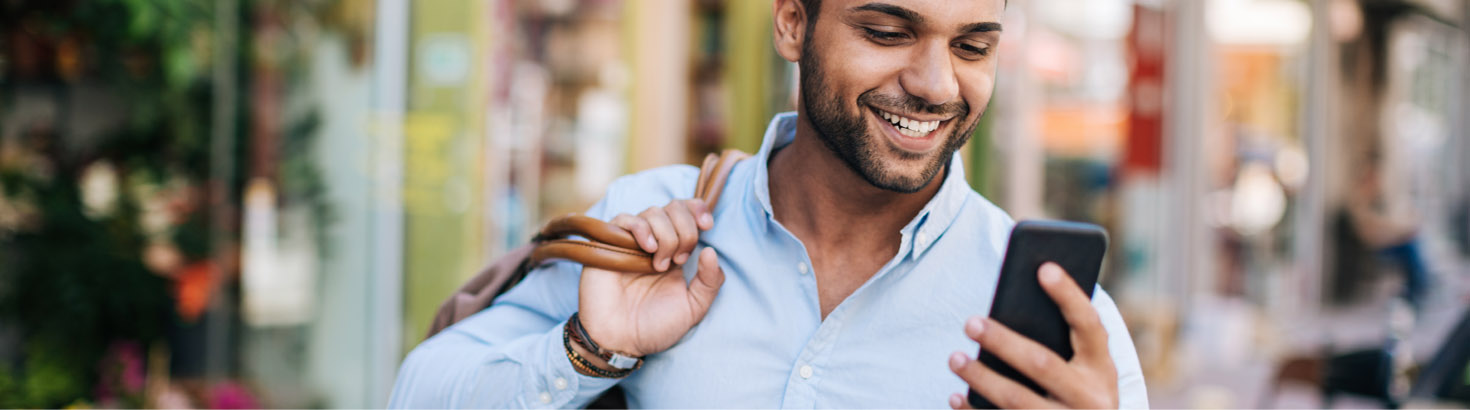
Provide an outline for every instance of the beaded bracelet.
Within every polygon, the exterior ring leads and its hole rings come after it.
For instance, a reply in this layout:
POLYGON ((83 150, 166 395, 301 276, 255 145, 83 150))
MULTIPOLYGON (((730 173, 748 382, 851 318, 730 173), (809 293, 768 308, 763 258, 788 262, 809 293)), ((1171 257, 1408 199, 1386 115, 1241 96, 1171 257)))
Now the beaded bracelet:
POLYGON ((568 358, 575 370, 585 375, 597 377, 610 378, 620 378, 625 377, 642 365, 640 360, 638 366, 633 368, 619 371, 609 371, 596 366, 576 352, 571 344, 573 331, 572 328, 572 322, 568 321, 567 325, 564 327, 563 338, 565 351, 568 358))

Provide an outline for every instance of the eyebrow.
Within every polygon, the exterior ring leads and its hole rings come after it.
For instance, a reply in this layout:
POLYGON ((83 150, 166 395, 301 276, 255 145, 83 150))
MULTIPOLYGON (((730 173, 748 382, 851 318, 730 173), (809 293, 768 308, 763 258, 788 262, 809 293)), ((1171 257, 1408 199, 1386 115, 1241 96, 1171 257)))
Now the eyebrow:
POLYGON ((891 15, 911 22, 917 24, 921 24, 925 21, 924 17, 913 11, 900 6, 884 3, 869 3, 850 9, 853 11, 873 11, 891 15))
POLYGON ((1002 24, 995 22, 979 22, 977 23, 972 23, 962 26, 958 32, 966 34, 972 33, 993 32, 1002 32, 1002 24))
MULTIPOLYGON (((924 24, 925 18, 912 10, 899 6, 891 4, 874 2, 852 8, 851 10, 855 12, 864 11, 872 11, 886 14, 906 20, 914 24, 924 24)), ((958 32, 962 34, 993 32, 998 32, 1002 31, 1002 24, 995 22, 977 22, 966 24, 961 26, 958 32)))

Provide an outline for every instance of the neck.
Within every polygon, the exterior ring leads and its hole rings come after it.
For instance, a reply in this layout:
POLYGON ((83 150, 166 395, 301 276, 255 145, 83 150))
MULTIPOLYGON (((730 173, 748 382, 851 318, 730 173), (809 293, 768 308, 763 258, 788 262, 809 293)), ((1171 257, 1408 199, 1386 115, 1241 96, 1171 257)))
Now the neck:
POLYGON ((769 165, 769 186, 773 211, 777 220, 809 246, 824 248, 840 243, 855 251, 868 251, 889 248, 896 252, 900 237, 899 232, 936 195, 945 175, 935 178, 916 193, 903 193, 886 190, 873 186, 822 143, 804 114, 798 118, 795 140, 791 144, 772 155, 769 165))

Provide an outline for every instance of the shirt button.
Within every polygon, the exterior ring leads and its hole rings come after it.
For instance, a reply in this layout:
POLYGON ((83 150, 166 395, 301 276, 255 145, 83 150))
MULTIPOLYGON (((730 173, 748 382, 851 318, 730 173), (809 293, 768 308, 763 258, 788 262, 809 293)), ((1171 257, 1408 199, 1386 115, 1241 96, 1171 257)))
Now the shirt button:
POLYGON ((804 379, 809 379, 813 373, 813 369, 808 365, 804 365, 799 369, 800 376, 804 379))
POLYGON ((809 272, 809 268, 807 264, 803 262, 799 262, 801 263, 798 263, 797 268, 800 274, 806 274, 809 272))
POLYGON ((552 397, 549 393, 545 392, 541 392, 539 396, 539 400, 544 404, 548 404, 552 402, 552 397))
POLYGON ((929 238, 927 234, 920 232, 916 237, 916 241, 919 247, 923 247, 927 243, 929 238))
POLYGON ((568 387, 568 383, 566 379, 561 377, 557 377, 553 382, 554 387, 558 390, 564 390, 568 387))

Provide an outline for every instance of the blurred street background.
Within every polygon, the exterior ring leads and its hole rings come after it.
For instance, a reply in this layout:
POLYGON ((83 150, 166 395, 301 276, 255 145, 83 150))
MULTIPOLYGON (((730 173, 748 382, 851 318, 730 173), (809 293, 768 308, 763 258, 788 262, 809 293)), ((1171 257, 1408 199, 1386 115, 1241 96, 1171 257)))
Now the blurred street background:
MULTIPOLYGON (((550 216, 585 210, 616 176, 669 164, 690 163, 724 147, 755 152, 771 115, 792 109, 796 67, 774 54, 768 0, 0 0, 0 407, 298 408, 384 406, 401 357, 422 339, 439 304, 488 262, 525 241, 550 216)), ((1090 221, 1108 227, 1112 240, 1102 283, 1119 303, 1140 354, 1153 406, 1170 408, 1470 405, 1470 145, 1470 7, 1465 0, 1021 0, 1008 5, 996 94, 974 138, 962 151, 972 187, 1016 217, 1090 221)))

